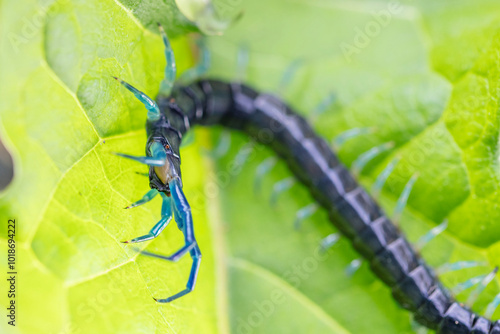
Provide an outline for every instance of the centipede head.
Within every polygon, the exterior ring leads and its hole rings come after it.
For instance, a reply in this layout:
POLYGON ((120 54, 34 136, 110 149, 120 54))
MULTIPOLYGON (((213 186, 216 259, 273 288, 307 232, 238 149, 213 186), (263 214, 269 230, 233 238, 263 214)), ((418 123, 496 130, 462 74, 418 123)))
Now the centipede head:
POLYGON ((174 150, 168 139, 162 136, 153 136, 148 139, 146 150, 147 156, 154 157, 160 157, 165 160, 163 166, 150 166, 149 171, 150 187, 164 193, 169 196, 170 194, 169 182, 175 179, 181 179, 180 162, 180 157, 174 150))

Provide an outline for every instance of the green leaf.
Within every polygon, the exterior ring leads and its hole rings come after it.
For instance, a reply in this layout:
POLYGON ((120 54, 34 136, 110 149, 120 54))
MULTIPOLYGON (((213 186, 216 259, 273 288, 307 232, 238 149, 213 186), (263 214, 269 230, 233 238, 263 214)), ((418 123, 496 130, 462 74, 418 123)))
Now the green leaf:
MULTIPOLYGON (((206 142, 210 146, 220 130, 197 131, 197 143, 181 150, 184 186, 193 210, 197 238, 204 255, 196 291, 169 305, 157 305, 151 297, 167 297, 183 288, 190 268, 189 258, 174 264, 139 256, 120 241, 145 234, 159 218, 161 204, 157 200, 130 211, 122 208, 148 191, 148 180, 135 172, 144 172, 144 167, 110 154, 116 151, 139 155, 144 152, 146 111, 134 97, 110 78, 116 74, 151 96, 156 95, 165 64, 161 39, 152 30, 159 19, 175 38, 174 47, 180 72, 193 64, 188 41, 180 35, 194 29, 177 11, 172 1, 65 1, 39 2, 27 0, 0 3, 0 136, 15 158, 15 179, 0 197, 0 225, 6 230, 7 219, 17 219, 18 325, 15 329, 1 321, 2 333, 112 333, 116 332, 199 333, 281 333, 413 333, 409 314, 398 307, 387 288, 372 274, 365 262, 352 278, 344 274, 348 264, 358 257, 344 238, 326 254, 319 253, 319 240, 334 231, 321 209, 295 232, 292 225, 296 211, 314 200, 299 184, 280 196, 276 206, 269 205, 269 194, 274 183, 291 175, 281 162, 266 176, 260 193, 252 193, 255 169, 262 160, 274 153, 258 145, 241 166, 233 166, 238 152, 248 152, 248 138, 234 134, 230 154, 213 162, 202 154, 206 142)), ((313 125, 326 139, 356 127, 375 127, 376 132, 350 140, 339 149, 340 157, 349 167, 360 154, 377 145, 394 141, 395 148, 371 161, 362 172, 361 182, 368 187, 395 156, 402 157, 378 199, 390 215, 406 182, 416 171, 420 174, 400 222, 411 242, 448 217, 449 229, 423 249, 423 257, 433 266, 461 260, 487 261, 489 265, 446 274, 441 277, 448 288, 499 265, 498 188, 498 49, 500 15, 494 1, 459 2, 415 1, 397 5, 384 1, 327 2, 322 0, 266 1, 253 0, 244 3, 220 0, 215 6, 225 18, 244 9, 244 16, 222 37, 209 38, 213 61, 211 76, 235 79, 238 47, 245 46, 251 51, 246 81, 262 90, 277 91, 282 74, 293 61, 304 60, 281 96, 306 116, 331 92, 337 97, 335 102, 313 125)), ((158 239, 145 245, 150 251, 167 254, 181 246, 181 235, 172 224, 158 239)), ((473 308, 480 313, 498 291, 498 280, 489 286, 473 308)), ((0 248, 6 249, 6 235, 0 234, 0 248)), ((3 308, 9 303, 5 292, 0 298, 3 308)), ((468 290, 457 297, 465 302, 468 290)))

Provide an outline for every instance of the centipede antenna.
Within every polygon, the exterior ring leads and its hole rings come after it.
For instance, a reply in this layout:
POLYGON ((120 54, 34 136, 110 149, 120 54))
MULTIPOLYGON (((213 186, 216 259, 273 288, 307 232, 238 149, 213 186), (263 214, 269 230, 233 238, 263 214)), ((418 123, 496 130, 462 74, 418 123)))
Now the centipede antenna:
POLYGON ((298 210, 294 221, 294 227, 297 231, 301 226, 303 221, 311 216, 319 209, 319 205, 316 203, 312 203, 298 210))
POLYGON ((384 169, 377 177, 372 188, 372 193, 374 197, 378 197, 381 191, 387 180, 395 168, 398 163, 400 159, 400 157, 398 156, 389 162, 389 163, 384 169))
POLYGON ((254 191, 255 193, 259 193, 261 189, 261 185, 263 177, 275 166, 278 160, 275 156, 271 156, 262 161, 257 167, 254 182, 254 191))
POLYGON ((166 33, 161 24, 158 22, 158 28, 162 38, 164 44, 165 50, 164 50, 166 61, 165 73, 165 77, 160 84, 159 95, 170 96, 171 91, 173 87, 176 76, 176 66, 174 53, 166 33))
POLYGON ((113 76, 113 78, 130 91, 131 91, 140 102, 143 103, 147 110, 148 110, 147 115, 148 120, 155 121, 159 120, 160 116, 160 111, 158 106, 155 101, 142 92, 137 89, 131 85, 124 81, 119 78, 113 76))
POLYGON ((413 187, 419 176, 419 174, 415 173, 406 184, 400 196, 397 201, 396 206, 394 210, 392 218, 395 225, 399 225, 399 221, 401 217, 401 215, 407 203, 410 194, 413 187))
POLYGON ((448 226, 448 221, 446 218, 442 223, 436 226, 430 230, 417 241, 414 246, 417 251, 421 251, 425 245, 426 245, 437 236, 443 232, 444 231, 445 231, 448 226))
POLYGON ((275 205, 280 194, 289 189, 298 181, 293 177, 289 177, 279 181, 274 184, 270 199, 271 205, 275 205))
POLYGON ((493 315, 500 304, 500 293, 494 297, 494 299, 488 305, 484 314, 486 318, 490 318, 490 320, 493 316, 493 315))
POLYGON ((229 131, 225 130, 222 130, 218 138, 214 148, 210 151, 205 151, 205 153, 209 156, 213 158, 219 158, 224 156, 228 152, 231 145, 231 135, 229 131))
POLYGON ((331 107, 334 103, 336 99, 336 95, 334 93, 330 92, 324 99, 320 101, 316 107, 314 108, 309 117, 310 123, 314 123, 316 119, 331 107))
POLYGON ((145 172, 137 172, 136 170, 135 174, 147 177, 149 177, 149 173, 145 172))
POLYGON ((202 76, 207 72, 210 66, 210 52, 206 45, 205 39, 201 38, 197 40, 198 47, 200 54, 200 59, 197 65, 187 70, 181 74, 177 81, 181 83, 189 83, 202 76))
POLYGON ((446 263, 442 265, 435 269, 435 273, 438 275, 449 272, 463 269, 476 267, 483 266, 487 266, 487 262, 473 261, 457 261, 459 262, 450 263, 446 263))
POLYGON ((244 82, 246 79, 249 63, 249 50, 247 45, 243 44, 238 48, 236 66, 236 81, 239 82, 244 82))
POLYGON ((285 70, 276 91, 276 95, 281 96, 282 96, 286 89, 289 85, 293 78, 296 74, 299 68, 303 65, 304 61, 303 59, 295 59, 295 60, 291 62, 285 70))
POLYGON ((355 176, 359 176, 361 172, 368 162, 375 158, 377 156, 384 152, 388 151, 394 147, 394 142, 389 142, 382 144, 372 148, 369 150, 363 153, 353 162, 352 167, 352 172, 355 176))
POLYGON ((123 241, 123 243, 135 243, 147 241, 157 237, 165 228, 171 222, 172 216, 172 207, 171 198, 167 196, 163 193, 161 193, 163 200, 162 208, 161 213, 161 218, 159 222, 150 230, 148 234, 126 241, 123 241))
POLYGON ((151 189, 139 200, 133 203, 126 207, 124 208, 127 209, 128 209, 136 207, 146 203, 150 201, 158 194, 158 190, 156 189, 151 189))
POLYGON ((451 289, 452 295, 456 295, 480 283, 486 276, 487 275, 480 275, 475 277, 471 278, 464 282, 458 284, 454 287, 451 289))
POLYGON ((341 133, 334 138, 333 139, 331 143, 333 149, 338 151, 343 144, 347 141, 356 137, 363 135, 370 134, 376 132, 376 127, 356 127, 358 128, 353 128, 345 131, 341 133))
POLYGON ((348 277, 351 277, 357 272, 360 267, 362 263, 362 259, 358 258, 351 261, 349 265, 346 267, 345 272, 348 277))
POLYGON ((498 271, 498 267, 495 267, 492 272, 491 272, 483 278, 469 296, 465 304, 467 307, 471 308, 476 301, 479 296, 484 290, 487 286, 494 278, 496 275, 498 271))
POLYGON ((320 245, 321 252, 325 252, 327 251, 337 243, 340 238, 340 234, 338 233, 334 233, 327 236, 321 240, 320 245))

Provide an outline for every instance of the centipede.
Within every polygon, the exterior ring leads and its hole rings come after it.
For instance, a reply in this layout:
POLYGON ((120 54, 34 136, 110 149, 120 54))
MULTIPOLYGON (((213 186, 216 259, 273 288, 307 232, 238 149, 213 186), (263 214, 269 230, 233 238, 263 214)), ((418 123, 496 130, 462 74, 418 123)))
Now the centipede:
MULTIPOLYGON (((177 261, 188 253, 193 261, 185 289, 167 298, 154 298, 159 303, 169 303, 193 291, 195 287, 201 262, 201 251, 196 241, 190 204, 183 191, 182 184, 180 146, 185 135, 195 126, 212 126, 217 125, 244 133, 257 142, 271 148, 286 164, 292 173, 307 189, 320 206, 328 212, 330 222, 350 241, 352 245, 369 264, 372 272, 391 289, 394 298, 402 308, 409 310, 420 324, 441 334, 456 333, 500 334, 500 321, 493 321, 475 312, 455 299, 439 280, 433 269, 427 264, 407 238, 342 163, 326 141, 314 131, 305 118, 276 96, 260 92, 241 82, 229 82, 213 79, 195 79, 190 82, 175 82, 176 72, 174 54, 163 28, 158 26, 164 43, 167 62, 164 77, 156 101, 121 79, 114 77, 117 81, 130 91, 145 105, 147 112, 146 130, 147 134, 146 155, 139 157, 121 153, 117 155, 148 165, 150 190, 143 198, 127 207, 131 208, 146 203, 158 194, 162 197, 161 219, 147 234, 124 242, 135 243, 153 239, 161 233, 173 218, 184 237, 184 245, 178 250, 167 256, 140 250, 141 254, 169 261, 177 261)), ((491 280, 496 273, 496 269, 484 280, 491 280)))

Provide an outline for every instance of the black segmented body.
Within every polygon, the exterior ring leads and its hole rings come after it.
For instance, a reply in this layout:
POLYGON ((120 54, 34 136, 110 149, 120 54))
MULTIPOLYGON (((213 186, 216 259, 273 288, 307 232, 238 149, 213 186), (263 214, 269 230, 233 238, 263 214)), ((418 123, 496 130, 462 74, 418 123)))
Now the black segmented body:
POLYGON ((286 162, 297 178, 307 186, 317 201, 328 211, 332 223, 351 240, 354 247, 369 261, 372 271, 392 289, 393 296, 401 306, 411 311, 420 323, 440 333, 481 333, 500 334, 500 322, 492 322, 474 313, 457 302, 453 298, 437 279, 432 270, 423 261, 403 235, 390 221, 371 197, 360 186, 341 163, 325 141, 315 133, 305 120, 274 96, 259 93, 245 85, 211 80, 201 80, 186 86, 176 86, 170 98, 159 98, 157 102, 163 115, 159 121, 147 125, 150 138, 159 132, 168 139, 178 154, 180 138, 193 125, 221 125, 244 132, 259 141, 272 147, 286 162))

